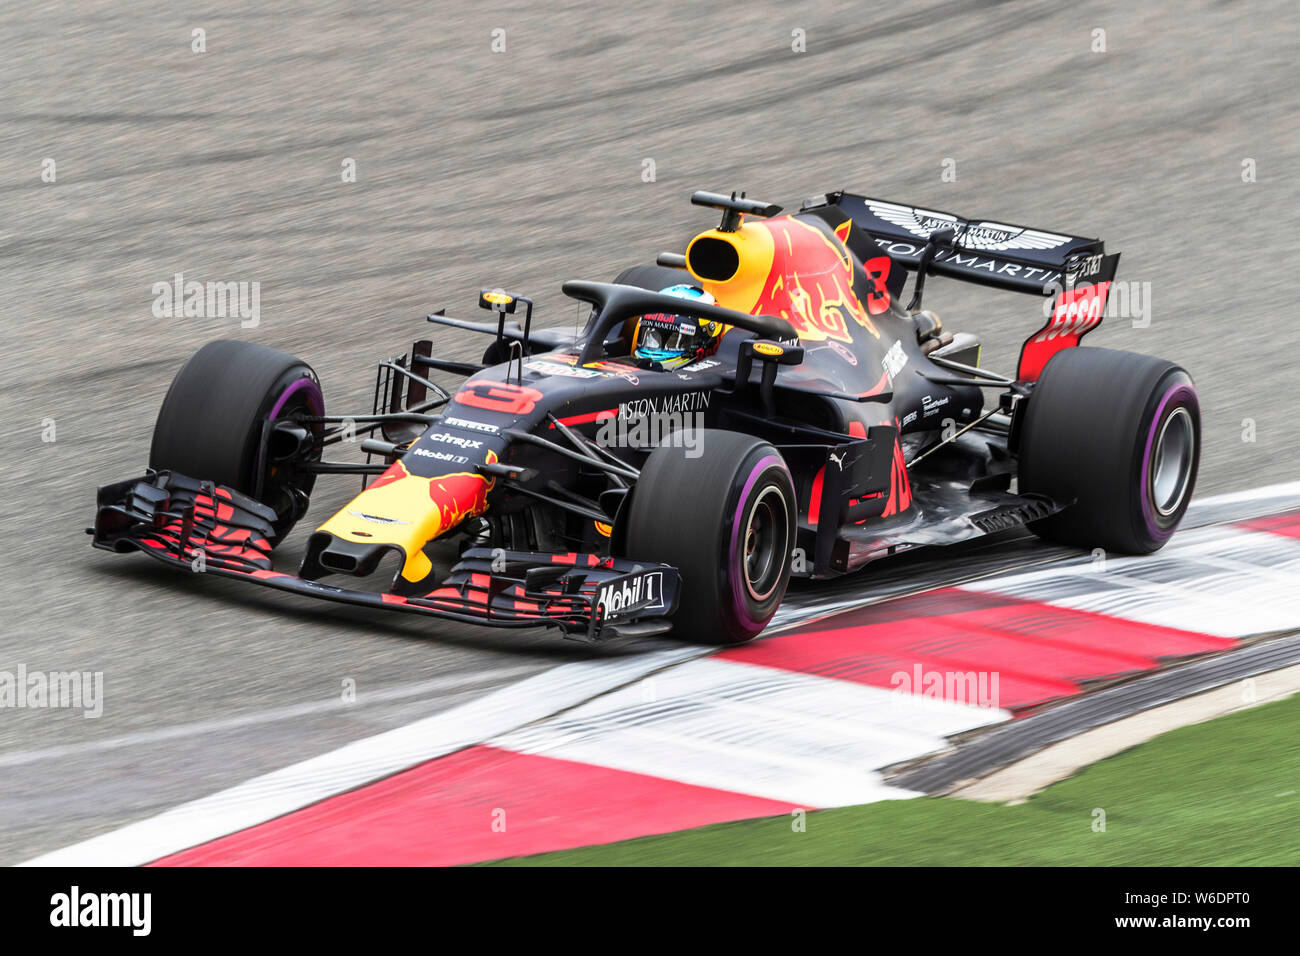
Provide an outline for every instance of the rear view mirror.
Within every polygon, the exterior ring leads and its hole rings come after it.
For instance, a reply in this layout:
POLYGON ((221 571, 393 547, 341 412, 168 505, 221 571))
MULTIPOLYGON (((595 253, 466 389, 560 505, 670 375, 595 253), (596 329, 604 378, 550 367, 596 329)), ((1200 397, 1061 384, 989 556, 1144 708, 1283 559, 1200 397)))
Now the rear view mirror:
POLYGON ((493 290, 484 290, 480 291, 479 308, 494 310, 508 314, 513 314, 516 310, 517 302, 515 296, 498 289, 493 290))

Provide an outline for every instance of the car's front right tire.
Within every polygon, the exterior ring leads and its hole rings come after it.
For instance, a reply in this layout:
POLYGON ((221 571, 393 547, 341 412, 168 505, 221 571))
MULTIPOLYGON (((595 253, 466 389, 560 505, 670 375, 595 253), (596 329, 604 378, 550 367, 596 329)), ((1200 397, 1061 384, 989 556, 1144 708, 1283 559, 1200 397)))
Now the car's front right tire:
POLYGON ((674 635, 689 641, 711 644, 733 644, 747 641, 762 631, 779 607, 789 582, 795 538, 796 501, 792 480, 784 460, 773 446, 749 435, 706 429, 692 433, 692 443, 677 447, 667 444, 652 450, 632 493, 625 537, 628 558, 668 564, 678 569, 681 578, 679 607, 673 619, 674 635))

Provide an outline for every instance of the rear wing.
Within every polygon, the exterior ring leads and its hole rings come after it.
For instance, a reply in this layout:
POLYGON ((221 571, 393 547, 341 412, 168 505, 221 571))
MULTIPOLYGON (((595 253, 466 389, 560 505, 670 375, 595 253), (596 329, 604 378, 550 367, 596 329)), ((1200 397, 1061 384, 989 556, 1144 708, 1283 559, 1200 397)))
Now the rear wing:
POLYGON ((951 247, 935 251, 927 272, 1002 289, 1047 297, 1043 308, 1048 322, 1027 340, 1022 349, 1018 377, 1023 381, 1035 380, 1049 358, 1062 348, 1076 345, 1083 335, 1100 325, 1120 254, 1105 254, 1103 241, 993 221, 967 219, 945 212, 840 192, 804 204, 805 211, 834 205, 873 240, 892 259, 914 272, 933 232, 952 228, 955 237, 951 247))

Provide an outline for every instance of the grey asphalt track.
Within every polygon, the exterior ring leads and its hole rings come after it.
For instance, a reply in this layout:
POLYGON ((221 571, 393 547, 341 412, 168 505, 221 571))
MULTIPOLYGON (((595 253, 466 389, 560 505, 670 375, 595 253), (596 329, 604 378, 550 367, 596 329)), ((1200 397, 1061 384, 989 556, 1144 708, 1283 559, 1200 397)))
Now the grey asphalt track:
MULTIPOLYGON (((783 204, 838 187, 950 211, 1103 237, 1123 255, 1119 279, 1149 284, 1150 324, 1110 318, 1089 342, 1173 357, 1193 372, 1204 404, 1206 446, 1199 491, 1231 490, 1296 478, 1294 230, 1300 145, 1300 91, 1293 82, 1300 13, 1291 2, 1157 4, 1010 2, 638 4, 402 3, 194 7, 161 3, 0 5, 0 434, 3 438, 0 669, 104 671, 105 715, 93 721, 71 712, 0 709, 0 863, 12 863, 447 706, 538 670, 593 653, 546 635, 506 635, 374 615, 172 574, 145 561, 92 552, 84 535, 96 484, 141 471, 154 415, 175 369, 206 340, 240 336, 301 355, 319 370, 331 410, 368 409, 374 363, 427 333, 421 316, 441 306, 472 319, 478 288, 497 285, 535 296, 543 323, 573 323, 578 310, 558 293, 563 278, 608 279, 713 223, 685 201, 693 188, 733 189, 783 204), (261 322, 153 317, 151 286, 181 270, 190 279, 260 282, 261 322), (344 680, 356 681, 357 704, 338 704, 344 680), (190 52, 194 28, 206 30, 206 53, 190 52), (356 161, 356 183, 340 181, 346 159, 356 161), (1093 52, 1095 28, 1105 29, 1106 52, 1093 52), (494 29, 505 30, 505 52, 492 52, 494 29), (791 51, 794 30, 806 35, 806 53, 791 51), (41 181, 45 159, 55 160, 55 182, 41 181), (945 159, 955 160, 956 182, 942 181, 945 159), (1258 181, 1241 180, 1248 158, 1258 181)), ((953 327, 981 334, 988 367, 1011 369, 1020 340, 1042 319, 1032 299, 931 280, 926 301, 953 327)), ((438 332, 437 349, 451 358, 474 359, 481 344, 438 332)), ((313 503, 314 518, 330 515, 353 487, 338 481, 313 503)))

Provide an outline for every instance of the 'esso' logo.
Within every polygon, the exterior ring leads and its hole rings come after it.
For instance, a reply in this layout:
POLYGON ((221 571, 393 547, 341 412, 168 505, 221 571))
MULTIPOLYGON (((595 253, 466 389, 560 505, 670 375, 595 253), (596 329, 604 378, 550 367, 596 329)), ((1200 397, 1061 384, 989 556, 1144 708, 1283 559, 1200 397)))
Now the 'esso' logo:
POLYGON ((1099 283, 1063 291, 1057 297, 1050 324, 1034 338, 1034 342, 1045 342, 1068 336, 1080 336, 1100 324, 1109 283, 1099 283))

